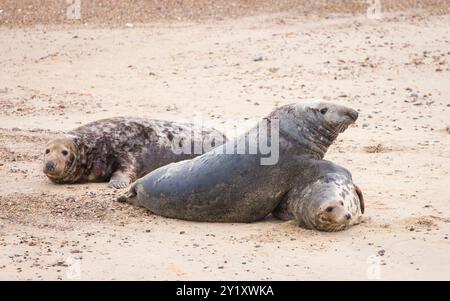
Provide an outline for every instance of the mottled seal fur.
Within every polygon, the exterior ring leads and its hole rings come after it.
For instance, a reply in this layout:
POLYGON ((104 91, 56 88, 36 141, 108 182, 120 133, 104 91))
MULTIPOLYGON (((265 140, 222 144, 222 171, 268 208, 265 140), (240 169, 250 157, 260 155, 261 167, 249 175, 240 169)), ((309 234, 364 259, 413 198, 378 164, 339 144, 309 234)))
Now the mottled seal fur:
POLYGON ((351 173, 343 167, 326 160, 311 161, 311 166, 305 169, 296 184, 282 199, 280 203, 274 211, 273 215, 284 220, 294 220, 301 226, 310 229, 315 229, 323 231, 338 231, 346 229, 352 225, 360 223, 364 212, 364 201, 362 192, 353 182, 351 173))
MULTIPOLYGON (((258 125, 239 137, 211 151, 193 159, 170 164, 153 171, 133 184, 129 192, 118 200, 144 207, 158 215, 174 218, 197 221, 226 222, 250 222, 262 219, 274 210, 283 196, 293 185, 308 161, 322 159, 328 148, 340 133, 357 119, 358 113, 354 110, 344 106, 316 101, 312 102, 287 105, 274 110, 269 116, 260 121, 258 125), (260 149, 254 154, 241 154, 237 151, 238 145, 249 144, 258 136, 257 130, 266 124, 279 123, 279 157, 276 164, 268 165, 260 165, 263 154, 260 149), (229 154, 228 149, 234 150, 234 154, 229 154)), ((269 130, 268 135, 263 135, 258 138, 269 141, 277 134, 269 130)))
POLYGON ((222 144, 225 138, 219 131, 204 127, 200 128, 188 123, 173 122, 141 118, 121 117, 116 117, 92 122, 72 130, 66 136, 52 140, 47 144, 45 149, 43 170, 50 180, 56 183, 73 183, 91 181, 109 181, 111 187, 123 188, 140 177, 157 168, 166 164, 199 156, 192 150, 180 155, 178 151, 186 146, 190 147, 199 142, 216 146, 222 144), (174 153, 174 146, 179 147, 174 153))

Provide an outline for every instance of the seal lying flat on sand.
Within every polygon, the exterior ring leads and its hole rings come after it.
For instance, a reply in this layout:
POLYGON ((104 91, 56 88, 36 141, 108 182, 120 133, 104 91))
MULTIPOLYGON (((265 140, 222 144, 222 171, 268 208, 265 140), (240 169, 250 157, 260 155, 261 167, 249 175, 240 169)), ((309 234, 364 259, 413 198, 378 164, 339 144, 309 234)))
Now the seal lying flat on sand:
POLYGON ((321 102, 311 102, 287 105, 274 110, 268 117, 260 121, 257 126, 238 138, 196 158, 175 163, 157 169, 135 182, 127 194, 119 198, 119 200, 147 208, 155 214, 167 217, 197 221, 228 222, 249 222, 260 220, 273 211, 287 191, 292 188, 296 180, 309 160, 321 160, 328 148, 338 135, 357 119, 358 114, 355 110, 339 105, 321 102), (256 139, 261 146, 271 140, 271 149, 278 152, 278 161, 274 164, 262 165, 263 153, 260 147, 254 154, 248 153, 240 154, 238 149, 244 145, 256 145, 256 139), (268 127, 270 123, 271 132, 262 134, 259 129, 268 127), (273 129, 275 124, 279 124, 279 130, 273 129), (275 142, 274 137, 280 140, 275 142))
POLYGON ((169 163, 191 158, 199 155, 189 151, 183 154, 178 154, 180 149, 192 146, 196 143, 210 143, 212 147, 222 144, 226 138, 219 131, 209 128, 197 128, 193 124, 172 122, 140 118, 115 117, 96 121, 77 128, 70 132, 65 137, 54 139, 48 143, 45 150, 43 171, 49 179, 56 183, 72 183, 90 181, 109 181, 110 186, 117 188, 123 188, 140 177, 157 168, 169 163), (174 145, 179 149, 174 151, 174 145))
POLYGON ((305 169, 296 185, 283 198, 272 214, 276 217, 285 220, 294 220, 301 226, 310 229, 315 229, 323 231, 338 231, 346 229, 352 225, 360 223, 364 212, 364 199, 361 191, 353 182, 351 173, 346 169, 329 161, 323 160, 311 162, 311 166, 305 169))

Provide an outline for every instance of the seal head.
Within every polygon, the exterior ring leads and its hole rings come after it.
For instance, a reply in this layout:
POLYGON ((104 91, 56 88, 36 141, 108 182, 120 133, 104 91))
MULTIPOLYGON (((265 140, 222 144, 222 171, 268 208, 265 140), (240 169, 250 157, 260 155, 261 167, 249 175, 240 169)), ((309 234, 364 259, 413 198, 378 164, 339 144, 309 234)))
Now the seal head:
POLYGON ((344 132, 347 128, 357 120, 358 116, 358 111, 342 105, 315 100, 316 101, 302 102, 284 106, 273 112, 268 118, 278 118, 280 122, 280 135, 290 142, 292 147, 287 147, 291 153, 293 148, 299 149, 303 153, 308 153, 316 159, 322 159, 328 148, 334 141, 340 133, 344 132))
POLYGON ((73 137, 60 137, 62 138, 57 138, 47 143, 44 153, 44 158, 43 171, 47 176, 50 179, 55 182, 65 181, 71 179, 76 180, 77 176, 75 174, 77 169, 78 157, 78 148, 73 137))
POLYGON ((295 217, 299 224, 307 228, 331 232, 344 230, 351 226, 361 222, 364 211, 364 201, 362 193, 360 189, 345 177, 340 174, 328 174, 306 187, 300 194, 296 195, 297 200, 291 200, 293 206, 298 207, 293 210, 295 217))

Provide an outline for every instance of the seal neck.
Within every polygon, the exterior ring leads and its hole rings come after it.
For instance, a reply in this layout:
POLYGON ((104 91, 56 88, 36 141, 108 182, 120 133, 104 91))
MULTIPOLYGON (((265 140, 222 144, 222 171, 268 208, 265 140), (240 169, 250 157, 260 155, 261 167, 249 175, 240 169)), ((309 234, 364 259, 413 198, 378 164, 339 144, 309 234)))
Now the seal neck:
POLYGON ((325 122, 319 123, 314 118, 306 117, 305 120, 305 126, 302 132, 308 134, 306 135, 312 139, 313 148, 315 147, 320 156, 321 160, 323 158, 329 147, 332 144, 339 134, 337 130, 336 130, 327 123, 325 122))
POLYGON ((79 138, 73 138, 73 150, 74 154, 73 158, 69 162, 66 170, 63 177, 57 181, 63 183, 74 183, 79 181, 83 178, 88 175, 91 168, 88 163, 93 161, 89 160, 87 150, 88 149, 83 140, 79 138))
POLYGON ((289 202, 288 207, 289 210, 293 215, 296 221, 299 225, 308 229, 314 229, 316 225, 315 224, 315 215, 311 207, 306 201, 307 199, 304 195, 304 191, 302 190, 300 191, 301 197, 297 197, 289 202))
POLYGON ((330 146, 338 136, 339 132, 330 125, 318 120, 309 114, 304 114, 296 123, 297 127, 295 129, 291 126, 287 127, 291 130, 285 131, 280 126, 280 134, 300 152, 298 153, 306 153, 315 159, 322 159, 330 146))

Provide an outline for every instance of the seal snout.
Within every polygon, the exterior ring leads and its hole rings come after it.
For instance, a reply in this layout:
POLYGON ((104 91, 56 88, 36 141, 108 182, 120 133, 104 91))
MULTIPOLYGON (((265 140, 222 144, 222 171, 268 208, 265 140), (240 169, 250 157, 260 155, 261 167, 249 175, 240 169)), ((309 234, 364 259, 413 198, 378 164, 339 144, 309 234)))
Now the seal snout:
POLYGON ((55 165, 53 161, 52 160, 48 160, 50 161, 47 161, 45 165, 44 172, 51 172, 55 170, 55 165))
POLYGON ((359 115, 357 111, 353 110, 350 110, 347 115, 354 121, 356 121, 358 117, 358 115, 359 115))

